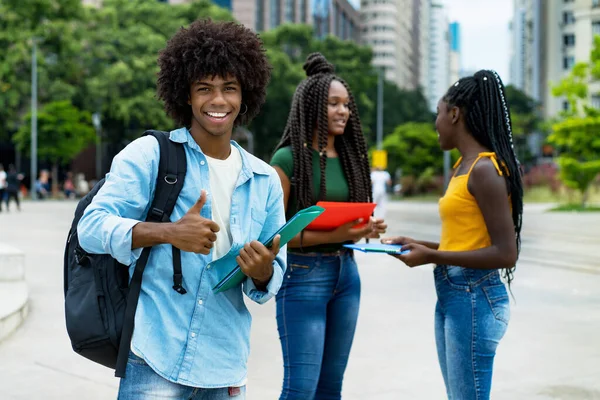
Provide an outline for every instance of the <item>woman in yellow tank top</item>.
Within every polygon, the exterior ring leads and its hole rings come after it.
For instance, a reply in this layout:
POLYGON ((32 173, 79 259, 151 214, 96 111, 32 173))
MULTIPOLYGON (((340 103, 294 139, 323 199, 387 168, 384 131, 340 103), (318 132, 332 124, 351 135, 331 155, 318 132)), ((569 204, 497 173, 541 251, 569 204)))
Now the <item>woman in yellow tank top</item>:
POLYGON ((496 72, 483 70, 470 77, 463 78, 450 87, 438 104, 436 125, 442 150, 458 149, 462 156, 455 165, 455 172, 439 205, 442 228, 440 243, 431 243, 404 237, 381 240, 385 243, 403 244, 408 253, 397 257, 410 267, 433 263, 436 290, 438 298, 435 315, 436 343, 439 361, 449 399, 466 400, 490 399, 493 363, 497 346, 506 331, 510 314, 507 290, 501 278, 501 271, 509 284, 518 257, 523 206, 522 201, 523 194, 519 165, 512 143, 511 120, 503 83, 496 72))

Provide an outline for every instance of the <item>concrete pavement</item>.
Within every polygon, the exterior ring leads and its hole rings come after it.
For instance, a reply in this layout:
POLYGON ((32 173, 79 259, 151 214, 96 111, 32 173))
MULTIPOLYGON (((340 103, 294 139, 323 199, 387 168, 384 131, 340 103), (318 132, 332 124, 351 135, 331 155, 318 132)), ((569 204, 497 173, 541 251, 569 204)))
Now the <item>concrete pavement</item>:
MULTIPOLYGON (((511 400, 566 399, 571 400, 600 399, 600 289, 600 261, 596 252, 600 247, 600 214, 545 213, 540 205, 526 208, 523 237, 523 250, 513 286, 512 318, 507 334, 498 351, 492 399, 511 400)), ((79 357, 71 350, 64 326, 62 282, 62 263, 64 244, 75 206, 73 202, 24 203, 22 213, 0 214, 0 242, 17 247, 26 253, 26 277, 30 293, 30 316, 12 336, 0 343, 0 400, 38 399, 115 399, 118 382, 111 371, 79 357)), ((343 398, 348 400, 389 399, 444 399, 443 382, 438 368, 433 333, 433 316, 435 297, 431 267, 410 269, 389 256, 357 254, 362 280, 362 301, 358 328, 345 380, 343 398)), ((249 305, 254 319, 249 367, 248 400, 277 399, 280 390, 283 370, 275 319, 274 301, 264 306, 249 305)), ((390 233, 435 240, 440 232, 436 204, 397 202, 390 204, 387 218, 390 225, 390 233)))

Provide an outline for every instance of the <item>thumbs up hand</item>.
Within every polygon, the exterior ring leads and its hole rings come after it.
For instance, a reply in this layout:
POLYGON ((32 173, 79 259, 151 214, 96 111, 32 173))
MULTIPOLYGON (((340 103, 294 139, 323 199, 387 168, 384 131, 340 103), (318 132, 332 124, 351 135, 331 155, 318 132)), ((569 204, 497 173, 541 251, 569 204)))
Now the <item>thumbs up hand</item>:
POLYGON ((191 252, 208 255, 216 240, 216 234, 220 229, 218 225, 212 220, 201 217, 200 213, 206 201, 207 195, 206 191, 202 190, 200 198, 196 202, 181 219, 174 223, 172 231, 172 235, 169 241, 173 246, 183 251, 191 252))

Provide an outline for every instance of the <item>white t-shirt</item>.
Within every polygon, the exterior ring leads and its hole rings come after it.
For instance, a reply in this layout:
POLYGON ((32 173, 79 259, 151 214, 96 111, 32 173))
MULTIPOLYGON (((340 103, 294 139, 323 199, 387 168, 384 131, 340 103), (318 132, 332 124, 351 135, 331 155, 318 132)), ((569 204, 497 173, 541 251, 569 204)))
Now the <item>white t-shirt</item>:
POLYGON ((371 172, 372 189, 373 193, 385 193, 387 184, 391 179, 390 174, 386 171, 376 170, 371 172))
POLYGON ((235 146, 231 145, 231 152, 228 158, 224 160, 216 159, 206 156, 209 168, 210 191, 212 210, 212 220, 221 228, 216 234, 217 238, 213 250, 213 261, 227 254, 231 247, 232 240, 229 222, 232 196, 242 168, 242 160, 240 152, 235 146))
MULTIPOLYGON (((5 189, 7 186, 7 180, 6 182, 7 177, 7 173, 4 171, 0 171, 0 190, 3 189, 5 189)), ((0 201, 2 200, 1 198, 0 201)))

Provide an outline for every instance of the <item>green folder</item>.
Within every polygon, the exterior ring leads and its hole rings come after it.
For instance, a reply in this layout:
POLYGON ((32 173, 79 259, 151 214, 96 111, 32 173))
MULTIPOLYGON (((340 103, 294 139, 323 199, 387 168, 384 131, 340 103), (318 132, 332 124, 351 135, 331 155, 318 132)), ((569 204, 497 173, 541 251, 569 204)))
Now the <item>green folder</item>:
MULTIPOLYGON (((209 264, 219 276, 219 283, 213 287, 213 292, 218 293, 230 289, 242 283, 246 277, 241 270, 236 260, 238 253, 228 254, 220 259, 209 264)), ((273 240, 276 235, 280 235, 280 246, 285 245, 294 237, 326 210, 318 206, 312 206, 297 212, 289 221, 267 240, 263 244, 267 247, 271 247, 273 240)))

